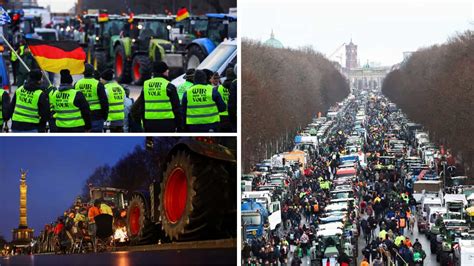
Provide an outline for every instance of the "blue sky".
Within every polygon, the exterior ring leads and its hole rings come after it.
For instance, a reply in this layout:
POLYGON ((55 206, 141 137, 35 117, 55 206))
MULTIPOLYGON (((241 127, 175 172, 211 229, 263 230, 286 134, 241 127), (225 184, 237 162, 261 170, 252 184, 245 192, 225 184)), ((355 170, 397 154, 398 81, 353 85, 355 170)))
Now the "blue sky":
POLYGON ((11 240, 11 230, 19 225, 19 186, 20 168, 28 170, 27 180, 28 190, 28 225, 35 229, 35 234, 39 233, 43 226, 56 218, 73 203, 76 196, 80 194, 85 181, 96 167, 106 164, 112 165, 134 149, 136 145, 143 146, 145 141, 144 137, 0 137, 0 211, 1 215, 0 224, 0 232, 7 240, 11 240))
MULTIPOLYGON (((455 0, 451 1, 429 0, 367 0, 363 1, 333 0, 329 1, 313 0, 238 0, 238 7, 239 24, 241 36, 263 41, 268 39, 273 28, 276 37, 286 46, 295 48, 310 45, 324 54, 331 55, 341 44, 350 42, 351 38, 358 47, 358 53, 361 64, 371 61, 379 62, 383 65, 392 65, 401 61, 403 51, 414 51, 420 48, 445 42, 453 34, 474 28, 471 23, 474 19, 474 5, 472 0, 455 0)), ((344 52, 344 48, 339 51, 344 52)))

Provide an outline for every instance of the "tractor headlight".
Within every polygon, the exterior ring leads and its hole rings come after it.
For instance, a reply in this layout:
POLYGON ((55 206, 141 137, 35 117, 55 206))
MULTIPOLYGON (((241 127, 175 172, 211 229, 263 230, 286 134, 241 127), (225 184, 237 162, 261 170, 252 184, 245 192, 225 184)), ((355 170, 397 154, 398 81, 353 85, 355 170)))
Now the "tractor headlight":
POLYGON ((182 44, 184 42, 182 40, 178 40, 178 44, 182 44))
POLYGON ((167 29, 170 30, 172 29, 171 25, 167 25, 167 29))
POLYGON ((100 37, 97 36, 95 39, 97 41, 99 41, 100 37))
POLYGON ((135 43, 136 41, 136 39, 132 39, 132 43, 135 43))

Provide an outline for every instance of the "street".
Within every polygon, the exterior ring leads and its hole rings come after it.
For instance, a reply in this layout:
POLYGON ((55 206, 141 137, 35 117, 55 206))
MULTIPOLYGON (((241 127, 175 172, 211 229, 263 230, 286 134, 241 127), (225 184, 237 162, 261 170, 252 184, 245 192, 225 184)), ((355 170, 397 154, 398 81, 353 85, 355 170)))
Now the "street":
POLYGON ((123 251, 107 253, 91 254, 46 255, 24 255, 9 257, 0 257, 0 265, 82 265, 109 265, 113 266, 117 265, 121 266, 171 264, 183 264, 181 265, 199 264, 234 265, 236 260, 236 249, 235 248, 217 249, 203 249, 181 250, 169 250, 159 251, 141 252, 137 251, 133 252, 123 251))

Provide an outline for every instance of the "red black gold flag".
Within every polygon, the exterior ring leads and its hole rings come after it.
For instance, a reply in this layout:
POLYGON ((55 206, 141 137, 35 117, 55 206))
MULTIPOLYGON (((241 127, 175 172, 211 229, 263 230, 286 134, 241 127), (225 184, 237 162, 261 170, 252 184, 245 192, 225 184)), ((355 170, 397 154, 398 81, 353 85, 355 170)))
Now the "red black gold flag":
POLYGON ((32 54, 38 63, 41 69, 49 72, 58 73, 63 69, 69 69, 71 74, 81 74, 84 70, 84 64, 86 57, 86 55, 83 49, 77 42, 71 41, 46 41, 35 39, 27 39, 27 44, 32 54))

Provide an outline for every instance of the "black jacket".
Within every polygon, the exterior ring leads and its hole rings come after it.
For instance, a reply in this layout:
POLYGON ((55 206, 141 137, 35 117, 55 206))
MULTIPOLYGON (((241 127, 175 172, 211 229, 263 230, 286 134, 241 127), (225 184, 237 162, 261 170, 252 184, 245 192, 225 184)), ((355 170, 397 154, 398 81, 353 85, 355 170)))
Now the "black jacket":
MULTIPOLYGON (((73 102, 74 105, 80 109, 81 115, 85 123, 85 125, 80 127, 68 128, 61 128, 56 126, 59 133, 60 132, 83 132, 91 129, 91 113, 89 105, 84 95, 79 91, 77 91, 76 96, 73 102)), ((58 89, 58 91, 74 90, 74 86, 70 85, 61 85, 58 89)))
MULTIPOLYGON (((50 118, 50 108, 48 96, 44 91, 44 89, 37 82, 27 81, 24 86, 24 89, 30 91, 42 90, 43 92, 39 97, 38 106, 38 111, 40 118, 39 124, 14 121, 12 121, 12 130, 21 131, 26 131, 37 130, 40 132, 46 132, 46 123, 50 118)), ((11 102, 7 118, 10 119, 12 118, 15 109, 16 103, 16 93, 15 93, 11 102)))
POLYGON ((2 102, 0 107, 2 111, 2 118, 4 122, 8 121, 8 114, 10 102, 10 98, 9 94, 5 91, 3 91, 2 102))
MULTIPOLYGON (((179 98, 178 96, 176 87, 173 84, 169 83, 167 87, 166 91, 171 103, 173 112, 175 117, 174 119, 169 119, 151 120, 145 119, 145 108, 143 88, 139 97, 133 105, 131 111, 132 119, 136 122, 143 120, 143 123, 145 132, 175 132, 177 127, 181 124, 182 119, 181 119, 179 98)), ((167 79, 165 76, 157 75, 153 77, 159 77, 167 79)))

